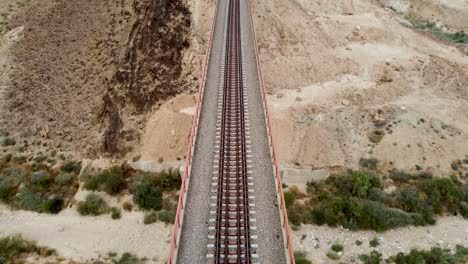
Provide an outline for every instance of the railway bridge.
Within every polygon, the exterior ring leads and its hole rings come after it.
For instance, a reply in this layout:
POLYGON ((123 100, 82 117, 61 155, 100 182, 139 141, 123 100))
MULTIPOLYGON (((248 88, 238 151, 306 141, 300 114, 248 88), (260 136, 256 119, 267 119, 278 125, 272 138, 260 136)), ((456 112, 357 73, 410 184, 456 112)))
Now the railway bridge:
POLYGON ((168 263, 282 263, 294 263, 290 234, 280 177, 271 132, 266 101, 265 87, 262 80, 255 34, 249 0, 218 0, 208 43, 207 53, 200 85, 196 113, 194 117, 176 219, 174 226, 168 263))

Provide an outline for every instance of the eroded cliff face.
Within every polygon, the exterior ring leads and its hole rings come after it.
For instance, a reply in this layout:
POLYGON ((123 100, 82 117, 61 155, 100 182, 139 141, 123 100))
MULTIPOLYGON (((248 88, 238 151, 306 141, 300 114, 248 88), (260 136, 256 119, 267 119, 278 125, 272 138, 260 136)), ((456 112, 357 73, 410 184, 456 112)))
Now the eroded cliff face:
POLYGON ((100 117, 106 125, 102 145, 104 151, 111 154, 125 153, 127 147, 120 138, 130 142, 137 136, 132 130, 125 130, 124 119, 131 116, 143 114, 158 102, 190 89, 194 85, 193 81, 182 76, 183 51, 190 46, 189 38, 190 34, 190 13, 183 0, 170 1, 166 0, 144 1, 135 1, 133 5, 137 18, 129 35, 124 55, 115 74, 108 84, 108 91, 103 97, 100 117))
POLYGON ((0 133, 7 134, 21 142, 26 141, 25 154, 50 151, 54 149, 78 156, 95 157, 105 154, 121 158, 139 143, 148 114, 162 102, 182 92, 193 92, 196 87, 196 78, 201 59, 202 43, 199 32, 193 30, 191 21, 205 21, 192 18, 191 10, 197 10, 197 3, 187 2, 183 0, 103 0, 99 1, 85 0, 31 0, 4 22, 6 35, 0 46, 2 71, 0 80, 1 90, 0 133))

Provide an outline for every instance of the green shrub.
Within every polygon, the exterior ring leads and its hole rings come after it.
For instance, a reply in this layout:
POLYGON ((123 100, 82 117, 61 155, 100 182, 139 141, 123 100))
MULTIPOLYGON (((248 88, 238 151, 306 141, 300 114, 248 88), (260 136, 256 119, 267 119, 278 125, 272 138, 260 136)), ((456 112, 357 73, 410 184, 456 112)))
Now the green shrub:
POLYGON ((423 207, 423 202, 419 197, 419 196, 418 192, 416 188, 412 186, 402 189, 397 197, 397 199, 402 205, 402 207, 405 211, 410 212, 420 212, 423 207))
POLYGON ((129 202, 125 202, 123 205, 123 209, 126 211, 132 211, 133 207, 133 205, 129 202))
POLYGON ((16 143, 15 139, 14 139, 10 137, 5 137, 0 141, 0 145, 3 147, 11 146, 16 145, 16 143))
MULTIPOLYGON (((333 175, 329 176, 325 182, 327 185, 331 185, 335 187, 337 189, 336 192, 338 194, 342 194, 347 195, 351 193, 353 188, 353 184, 352 179, 349 174, 344 174, 346 175, 333 175)), ((319 192, 323 194, 328 194, 328 192, 321 192, 323 191, 319 192)))
POLYGON ((364 200, 359 200, 340 197, 332 197, 322 202, 320 206, 313 209, 312 214, 313 214, 314 222, 320 225, 327 224, 331 226, 341 225, 350 229, 369 229, 379 231, 384 231, 391 228, 413 224, 415 224, 410 214, 394 208, 390 208, 381 203, 364 200))
POLYGON ((369 245, 372 247, 376 247, 380 245, 380 243, 378 239, 379 238, 374 237, 373 239, 369 241, 369 245))
POLYGON ((468 218, 468 203, 463 201, 464 202, 460 202, 460 211, 462 215, 464 218, 468 218))
POLYGON ((403 171, 399 170, 392 170, 389 175, 391 179, 398 182, 402 182, 404 183, 408 182, 411 178, 412 176, 409 174, 403 171))
POLYGON ((125 186, 125 182, 123 174, 123 171, 118 167, 112 167, 110 170, 106 171, 105 170, 106 176, 104 183, 103 182, 104 187, 104 191, 112 195, 119 193, 125 186))
POLYGON ((338 243, 334 244, 333 244, 331 248, 333 251, 338 252, 342 252, 344 249, 343 245, 338 243))
POLYGON ((25 177, 23 172, 19 169, 14 167, 11 167, 4 170, 4 174, 3 178, 11 183, 12 185, 17 186, 21 184, 24 181, 25 177))
POLYGON ((432 22, 422 21, 415 17, 406 17, 406 19, 412 23, 414 27, 418 29, 423 30, 445 41, 453 43, 468 43, 468 35, 466 34, 462 31, 454 33, 448 32, 446 32, 439 28, 436 24, 432 22))
POLYGON ((165 223, 169 224, 173 224, 175 221, 176 214, 174 212, 170 211, 162 211, 158 213, 158 216, 159 220, 165 223))
POLYGON ((75 161, 68 161, 61 166, 61 170, 66 173, 72 173, 79 174, 81 170, 81 162, 75 161))
POLYGON ((294 254, 296 264, 312 264, 312 262, 311 261, 307 259, 306 253, 302 251, 295 251, 294 254))
POLYGON ((15 190, 15 186, 9 182, 0 178, 0 201, 7 203, 9 203, 11 199, 11 198, 14 194, 15 190))
POLYGON ((435 209, 436 212, 443 212, 445 207, 449 212, 454 213, 458 212, 459 206, 459 202, 464 200, 465 196, 464 191, 462 187, 456 185, 451 179, 447 178, 441 178, 437 179, 424 180, 418 185, 426 195, 426 203, 435 209))
POLYGON ((111 210, 111 218, 115 220, 118 219, 122 218, 121 217, 121 213, 120 209, 116 208, 117 207, 112 207, 111 210))
POLYGON ((441 263, 460 264, 467 263, 468 259, 468 248, 460 245, 457 245, 455 253, 452 253, 450 249, 443 249, 439 247, 434 247, 430 250, 422 250, 412 249, 409 253, 405 254, 400 252, 395 256, 390 258, 394 263, 399 264, 406 264, 431 263, 437 264, 441 263))
POLYGON ((373 187, 369 190, 368 195, 368 199, 372 201, 379 202, 384 202, 386 197, 387 196, 385 192, 384 193, 381 189, 374 187, 373 187))
POLYGON ((142 261, 136 256, 132 254, 127 252, 127 253, 122 254, 122 256, 118 259, 114 259, 113 262, 115 264, 143 264, 144 262, 142 261))
POLYGON ((84 180, 83 187, 83 189, 88 190, 95 191, 97 190, 99 185, 97 180, 96 177, 90 176, 84 180))
POLYGON ((18 194, 17 197, 18 205, 20 209, 33 211, 40 212, 42 209, 42 205, 43 199, 42 199, 40 194, 33 191, 33 190, 26 188, 22 188, 18 194))
POLYGON ((360 246, 364 243, 360 240, 356 240, 355 243, 357 246, 360 246))
POLYGON ((368 194, 369 189, 373 187, 372 186, 370 179, 369 174, 368 174, 364 172, 353 172, 352 175, 352 187, 353 185, 352 194, 354 195, 361 198, 366 198, 368 194))
POLYGON ((163 172, 162 177, 162 186, 164 190, 179 190, 181 186, 181 178, 178 170, 170 170, 167 172, 163 172))
POLYGON ((380 81, 386 83, 392 82, 393 80, 392 78, 386 75, 382 77, 381 77, 380 81))
POLYGON ((161 210, 162 206, 162 193, 159 188, 150 183, 138 183, 132 189, 133 199, 136 204, 142 209, 151 210, 149 209, 157 210, 155 211, 161 210))
POLYGON ((22 164, 26 162, 27 162, 27 157, 23 156, 14 156, 11 161, 16 164, 22 164))
POLYGON ((74 177, 74 175, 72 173, 62 172, 58 175, 56 176, 55 181, 57 184, 63 186, 71 183, 74 177))
POLYGON ((461 160, 456 160, 455 162, 454 160, 451 164, 451 166, 452 170, 457 171, 462 167, 462 163, 461 160))
POLYGON ((19 235, 15 235, 13 236, 9 236, 1 238, 0 239, 0 263, 20 263, 14 259, 18 257, 23 254, 32 254, 30 253, 40 254, 46 256, 54 255, 56 250, 47 249, 49 248, 38 247, 34 241, 28 241, 24 239, 19 235), (1 262, 2 260, 5 262, 1 262))
POLYGON ((42 208, 44 212, 52 214, 56 214, 60 212, 61 211, 64 204, 64 200, 58 197, 56 197, 47 200, 42 203, 42 208))
POLYGON ((296 199, 296 197, 295 193, 291 192, 284 192, 284 198, 287 209, 288 208, 295 204, 294 203, 296 199))
MULTIPOLYGON (((377 168, 379 161, 375 158, 371 158, 367 159, 365 158, 361 158, 359 162, 359 165, 364 168, 375 169, 377 168)), ((374 141, 371 140, 372 142, 377 143, 382 139, 383 135, 383 134, 376 132, 373 133, 378 133, 373 137, 377 137, 380 139, 374 139, 374 141), (378 142, 373 142, 376 141, 378 142)))
POLYGON ((86 201, 80 201, 77 206, 77 211, 82 215, 89 215, 96 216, 100 215, 104 213, 107 213, 108 209, 107 203, 104 200, 104 199, 99 196, 95 194, 88 194, 85 200, 86 201))
POLYGON ((360 215, 357 216, 357 221, 363 229, 370 229, 378 231, 384 231, 393 228, 415 224, 410 214, 398 209, 388 207, 384 204, 370 201, 363 201, 363 209, 360 215))
POLYGON ((383 138, 385 136, 385 132, 381 130, 373 130, 369 136, 369 141, 375 144, 381 143, 380 142, 383 138))
POLYGON ((47 172, 43 171, 36 171, 38 172, 34 172, 31 177, 31 183, 35 185, 39 186, 45 189, 49 188, 51 184, 52 181, 50 177, 47 172))
POLYGON ((292 208, 287 209, 287 211, 289 223, 293 225, 294 226, 300 226, 303 221, 302 213, 294 207, 290 207, 292 208))
POLYGON ((145 225, 150 224, 152 224, 158 221, 158 216, 157 212, 153 211, 149 211, 151 212, 147 212, 144 216, 144 223, 145 225))
POLYGON ((359 259, 365 264, 379 264, 383 263, 382 254, 379 252, 374 250, 368 255, 363 254, 359 256, 359 259))
POLYGON ((125 188, 125 181, 123 172, 121 168, 114 166, 109 169, 102 172, 96 175, 87 176, 84 181, 83 188, 89 190, 96 190, 100 189, 111 195, 118 194, 121 190, 125 188))
POLYGON ((328 251, 326 255, 329 258, 333 260, 337 260, 341 258, 340 257, 338 253, 334 251, 328 251))

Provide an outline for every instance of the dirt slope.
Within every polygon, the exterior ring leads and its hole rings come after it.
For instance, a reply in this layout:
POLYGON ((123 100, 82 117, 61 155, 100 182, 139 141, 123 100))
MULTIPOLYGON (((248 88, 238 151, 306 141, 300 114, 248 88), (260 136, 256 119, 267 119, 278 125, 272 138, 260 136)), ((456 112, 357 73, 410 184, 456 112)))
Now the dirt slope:
POLYGON ((401 15, 383 7, 380 2, 363 0, 345 1, 284 1, 275 0, 267 2, 253 1, 253 7, 260 48, 260 55, 268 90, 270 94, 269 103, 272 110, 273 126, 280 160, 288 166, 298 165, 308 167, 357 167, 361 157, 374 157, 380 160, 382 168, 395 167, 414 170, 417 165, 423 169, 446 172, 451 171, 450 163, 467 155, 468 123, 468 92, 464 87, 468 87, 468 57, 454 47, 411 29, 401 15))
POLYGON ((99 1, 81 0, 73 1, 31 0, 6 20, 6 33, 0 51, 4 66, 2 70, 2 99, 0 115, 0 130, 21 142, 27 140, 26 152, 46 151, 50 148, 57 148, 63 152, 79 156, 95 157, 105 154, 122 157, 140 142, 148 112, 158 108, 158 103, 182 92, 192 92, 196 86, 196 74, 201 54, 199 40, 192 34, 190 5, 184 1, 143 0, 99 1))

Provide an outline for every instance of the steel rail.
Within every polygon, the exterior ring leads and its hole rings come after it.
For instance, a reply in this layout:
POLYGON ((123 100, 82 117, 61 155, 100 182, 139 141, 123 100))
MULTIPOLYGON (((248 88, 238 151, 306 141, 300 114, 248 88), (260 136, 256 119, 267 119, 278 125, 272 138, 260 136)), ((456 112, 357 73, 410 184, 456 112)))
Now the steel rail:
POLYGON ((253 263, 249 210, 249 184, 245 125, 246 121, 245 114, 244 91, 242 69, 242 55, 240 25, 240 5, 239 0, 229 0, 228 18, 225 65, 222 107, 219 159, 217 175, 217 191, 215 237, 213 259, 213 263, 253 263))

